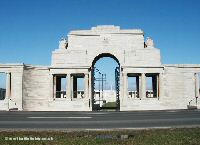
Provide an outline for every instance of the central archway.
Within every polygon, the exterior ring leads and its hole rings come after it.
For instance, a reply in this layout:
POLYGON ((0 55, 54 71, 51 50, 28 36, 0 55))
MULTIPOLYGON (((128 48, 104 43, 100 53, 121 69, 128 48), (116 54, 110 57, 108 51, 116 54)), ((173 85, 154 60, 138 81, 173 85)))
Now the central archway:
POLYGON ((92 98, 92 110, 95 111, 103 110, 104 111, 111 110, 115 110, 119 111, 120 109, 119 89, 120 71, 120 63, 118 59, 113 55, 109 53, 103 53, 98 55, 97 55, 94 59, 92 63, 91 70, 91 78, 92 98), (103 64, 100 69, 95 66, 97 63, 99 61, 105 58, 108 58, 115 62, 115 66, 109 71, 113 71, 114 75, 114 91, 112 88, 112 84, 111 86, 111 90, 104 90, 105 86, 106 79, 106 74, 104 74, 104 68, 109 65, 112 65, 112 63, 103 64), (115 98, 115 101, 109 101, 105 99, 109 97, 111 98, 108 100, 114 100, 115 98), (98 90, 96 86, 96 85, 98 82, 98 90))

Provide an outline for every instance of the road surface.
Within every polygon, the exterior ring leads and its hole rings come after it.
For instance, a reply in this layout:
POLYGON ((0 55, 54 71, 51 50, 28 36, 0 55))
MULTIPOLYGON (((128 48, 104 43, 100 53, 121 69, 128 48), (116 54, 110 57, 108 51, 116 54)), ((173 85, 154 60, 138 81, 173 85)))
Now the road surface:
POLYGON ((70 129, 78 129, 82 130, 93 129, 127 129, 150 128, 157 128, 180 127, 200 127, 200 110, 172 110, 170 111, 145 111, 123 112, 0 112, 0 130, 7 129, 49 129, 63 129, 61 130, 70 129))

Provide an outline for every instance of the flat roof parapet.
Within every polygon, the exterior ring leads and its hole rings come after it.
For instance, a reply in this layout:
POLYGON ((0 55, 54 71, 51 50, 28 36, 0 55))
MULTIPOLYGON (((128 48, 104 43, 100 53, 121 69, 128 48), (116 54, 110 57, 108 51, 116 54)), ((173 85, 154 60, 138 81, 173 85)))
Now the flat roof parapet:
POLYGON ((26 69, 49 69, 51 67, 49 66, 35 65, 26 64, 24 65, 26 69))
POLYGON ((120 29, 120 27, 119 26, 109 25, 99 25, 95 27, 90 28, 92 29, 90 30, 75 30, 70 32, 69 35, 84 36, 98 36, 102 34, 125 34, 140 35, 144 35, 144 32, 140 29, 120 29))
POLYGON ((92 27, 91 30, 94 31, 119 31, 120 30, 120 26, 108 25, 97 25, 96 27, 92 27))
POLYGON ((1 64, 0 62, 0 66, 1 68, 10 67, 24 67, 24 63, 5 63, 1 64))
POLYGON ((172 67, 185 68, 200 68, 200 64, 163 64, 163 66, 168 67, 172 67))

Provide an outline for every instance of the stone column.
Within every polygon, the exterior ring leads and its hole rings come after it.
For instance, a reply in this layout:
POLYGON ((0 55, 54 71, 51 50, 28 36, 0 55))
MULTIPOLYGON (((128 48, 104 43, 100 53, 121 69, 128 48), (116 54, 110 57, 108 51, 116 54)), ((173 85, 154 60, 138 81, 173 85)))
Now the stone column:
POLYGON ((66 88, 67 86, 66 91, 66 98, 69 99, 71 98, 71 74, 69 72, 66 77, 67 79, 66 78, 67 82, 66 88))
POLYGON ((50 86, 51 88, 49 92, 49 101, 53 101, 54 95, 54 75, 52 73, 49 77, 50 81, 50 86))
POLYGON ((53 75, 53 99, 57 98, 56 97, 56 80, 57 80, 55 75, 54 77, 53 75))
POLYGON ((141 76, 141 94, 140 98, 146 98, 146 78, 145 73, 142 73, 141 76))
POLYGON ((158 86, 158 91, 159 89, 158 94, 158 99, 161 99, 159 98, 163 96, 163 87, 164 89, 163 84, 163 74, 161 72, 159 75, 159 79, 158 83, 159 81, 158 86))
POLYGON ((199 97, 199 74, 197 73, 195 73, 195 97, 199 97))
POLYGON ((157 75, 156 78, 156 83, 157 81, 156 85, 157 95, 156 96, 158 99, 159 95, 159 75, 157 75))
POLYGON ((89 94, 89 99, 93 99, 91 98, 92 96, 92 86, 91 79, 92 75, 91 77, 92 73, 90 71, 89 76, 89 82, 88 80, 89 84, 88 87, 89 85, 89 91, 88 96, 89 94))
POLYGON ((124 90, 123 79, 123 74, 121 70, 120 73, 120 82, 119 83, 120 87, 120 91, 119 94, 120 92, 119 98, 120 96, 120 103, 124 102, 123 101, 123 98, 124 94, 123 96, 124 91, 122 90, 124 90))
POLYGON ((88 84, 88 74, 85 74, 84 81, 85 81, 84 88, 84 97, 86 98, 87 97, 88 99, 88 87, 89 89, 88 84))
POLYGON ((141 86, 142 83, 141 78, 142 76, 140 74, 139 79, 139 97, 141 100, 142 92, 142 84, 141 86))
POLYGON ((124 98, 125 99, 129 98, 128 97, 127 93, 128 94, 127 90, 128 91, 127 87, 128 87, 127 74, 128 73, 123 73, 123 82, 124 88, 123 86, 124 92, 124 96, 123 94, 124 98))
POLYGON ((10 98, 11 96, 11 73, 7 73, 6 80, 6 98, 10 98))
POLYGON ((72 75, 70 75, 70 93, 71 97, 70 95, 72 101, 73 98, 73 79, 74 79, 72 75))

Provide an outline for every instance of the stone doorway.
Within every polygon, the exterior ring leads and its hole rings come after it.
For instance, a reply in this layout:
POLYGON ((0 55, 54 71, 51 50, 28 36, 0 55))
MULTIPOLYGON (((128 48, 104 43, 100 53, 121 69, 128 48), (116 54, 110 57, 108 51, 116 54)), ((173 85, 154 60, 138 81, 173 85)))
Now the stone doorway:
POLYGON ((92 98, 92 110, 95 111, 119 111, 120 109, 120 99, 119 92, 120 84, 119 86, 120 76, 120 65, 118 60, 114 55, 106 53, 101 54, 94 58, 94 60, 92 64, 91 71, 91 78, 92 98), (106 59, 106 61, 103 60, 106 59), (100 63, 98 62, 101 61, 100 63))

